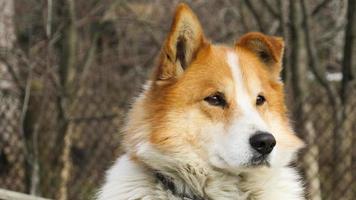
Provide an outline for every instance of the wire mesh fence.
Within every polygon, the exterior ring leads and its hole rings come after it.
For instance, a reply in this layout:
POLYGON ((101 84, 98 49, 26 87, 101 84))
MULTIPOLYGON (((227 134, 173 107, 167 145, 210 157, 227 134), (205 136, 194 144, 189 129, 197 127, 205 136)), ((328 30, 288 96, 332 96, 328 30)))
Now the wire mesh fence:
MULTIPOLYGON (((67 175, 69 188, 68 199, 90 199, 103 180, 104 172, 120 153, 120 135, 118 129, 123 123, 127 107, 122 108, 117 106, 118 99, 114 95, 111 100, 108 94, 115 94, 120 88, 112 88, 111 90, 101 91, 102 95, 95 93, 91 94, 83 94, 79 101, 81 102, 75 110, 76 118, 71 119, 68 135, 70 142, 70 155, 67 160, 63 158, 64 148, 58 148, 56 138, 58 127, 56 113, 55 102, 49 98, 41 113, 44 122, 38 125, 38 146, 37 159, 39 170, 38 185, 41 196, 58 199, 62 181, 67 178, 63 174, 64 165, 70 163, 70 168, 67 175), (55 158, 57 154, 61 155, 55 158)), ((349 164, 335 162, 333 142, 334 142, 333 130, 335 125, 330 107, 327 102, 320 101, 319 97, 312 95, 303 103, 313 105, 305 117, 307 130, 313 132, 315 139, 309 140, 307 134, 301 135, 307 144, 306 148, 302 152, 298 164, 301 168, 305 178, 308 190, 310 196, 319 195, 324 199, 335 199, 335 192, 339 195, 337 199, 341 199, 350 191, 349 197, 355 197, 355 161, 356 153, 355 148, 345 149, 345 154, 336 156, 347 157, 353 164, 345 167, 344 174, 349 182, 335 182, 341 177, 334 177, 336 166, 349 164)), ((26 179, 26 159, 27 151, 24 144, 25 136, 21 134, 20 126, 22 105, 19 97, 4 93, 1 97, 1 150, 0 165, 1 169, 0 180, 0 187, 18 191, 25 192, 30 189, 26 179)), ((347 107, 347 117, 345 121, 347 127, 345 131, 352 133, 356 132, 356 102, 351 102, 347 107)), ((104 84, 100 80, 97 84, 104 84)), ((355 140, 354 136, 350 139, 355 140)))
MULTIPOLYGON (((91 199, 103 180, 105 171, 121 153, 120 144, 120 129, 124 123, 127 111, 133 98, 139 93, 143 84, 154 64, 154 60, 170 24, 170 18, 164 16, 171 12, 178 1, 172 3, 164 1, 102 1, 100 2, 79 0, 75 2, 75 36, 71 36, 71 14, 55 1, 48 1, 40 5, 35 1, 15 1, 14 10, 18 13, 31 13, 27 15, 15 15, 14 22, 17 26, 16 39, 10 46, 0 42, 0 188, 33 194, 53 199, 91 199), (48 15, 50 2, 53 9, 52 29, 47 27, 48 18, 42 19, 43 15, 48 15), (70 57, 71 47, 66 43, 77 39, 74 56, 70 57), (71 72, 71 58, 75 60, 75 71, 71 72)), ((206 29, 207 35, 215 41, 231 43, 242 33, 255 30, 262 26, 263 31, 273 35, 282 35, 284 23, 291 23, 286 25, 286 60, 284 76, 286 84, 287 101, 297 134, 306 141, 306 146, 299 156, 299 160, 295 163, 301 170, 305 182, 308 199, 351 200, 356 198, 356 147, 356 100, 352 98, 356 91, 355 85, 349 84, 347 91, 349 98, 341 101, 338 97, 330 98, 327 91, 309 71, 306 56, 301 46, 300 71, 296 75, 289 60, 293 46, 289 37, 293 20, 288 14, 289 5, 298 1, 290 1, 285 5, 279 1, 264 1, 268 5, 277 6, 282 10, 263 11, 263 4, 253 1, 248 4, 242 1, 196 1, 188 2, 197 13, 206 29), (302 96, 298 96, 292 77, 302 74, 302 96), (274 23, 258 22, 259 19, 270 19, 274 23), (282 22, 278 15, 286 15, 286 22, 282 22), (217 12, 214 19, 209 18, 212 12, 217 12), (253 10, 258 11, 259 17, 254 16, 253 10)), ((328 32, 315 42, 320 50, 320 62, 330 73, 341 74, 340 64, 343 34, 339 32, 328 32)), ((325 25, 341 23, 346 11, 345 1, 329 1, 329 6, 320 10, 316 10, 321 4, 311 3, 312 13, 316 12, 315 17, 326 21, 315 20, 311 32, 324 33, 325 25)), ((341 80, 327 80, 327 84, 334 88, 340 88, 341 80)), ((304 16, 299 16, 300 22, 304 16)))

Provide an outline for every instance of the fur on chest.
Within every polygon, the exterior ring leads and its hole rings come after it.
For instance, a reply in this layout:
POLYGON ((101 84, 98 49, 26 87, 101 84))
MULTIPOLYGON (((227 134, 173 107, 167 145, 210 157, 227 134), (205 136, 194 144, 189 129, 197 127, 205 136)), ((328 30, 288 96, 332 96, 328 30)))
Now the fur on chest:
POLYGON ((204 180, 197 180, 196 174, 174 175, 175 174, 165 175, 159 174, 135 163, 130 160, 126 154, 118 160, 108 172, 105 183, 98 194, 98 200, 133 200, 137 199, 148 200, 176 200, 180 199, 187 200, 243 200, 248 199, 253 200, 257 199, 270 200, 287 199, 298 200, 302 200, 302 188, 300 185, 299 178, 292 168, 276 170, 262 169, 254 174, 245 173, 241 176, 232 176, 224 173, 212 172, 206 175, 204 180), (188 178, 193 182, 186 183, 188 178), (180 177, 185 177, 184 180, 180 177))

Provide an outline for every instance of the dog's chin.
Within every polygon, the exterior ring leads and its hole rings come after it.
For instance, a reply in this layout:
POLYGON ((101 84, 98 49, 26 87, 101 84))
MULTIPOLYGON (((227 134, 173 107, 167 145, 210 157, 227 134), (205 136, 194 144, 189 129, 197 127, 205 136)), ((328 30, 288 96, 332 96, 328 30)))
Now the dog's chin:
POLYGON ((271 167, 271 165, 270 160, 268 155, 255 155, 257 156, 253 156, 250 160, 250 162, 244 167, 248 168, 253 167, 251 168, 260 167, 271 167))

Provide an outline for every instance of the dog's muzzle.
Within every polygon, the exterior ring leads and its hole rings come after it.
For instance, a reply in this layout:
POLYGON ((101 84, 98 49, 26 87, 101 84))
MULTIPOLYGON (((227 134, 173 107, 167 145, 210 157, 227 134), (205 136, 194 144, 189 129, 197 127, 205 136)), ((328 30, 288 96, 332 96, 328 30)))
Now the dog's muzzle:
POLYGON ((269 154, 272 152, 276 144, 276 141, 273 135, 267 132, 263 132, 259 131, 257 133, 253 135, 250 139, 250 144, 252 148, 253 148, 255 152, 254 155, 249 163, 253 166, 262 166, 260 165, 268 166, 270 165, 268 159, 269 154))

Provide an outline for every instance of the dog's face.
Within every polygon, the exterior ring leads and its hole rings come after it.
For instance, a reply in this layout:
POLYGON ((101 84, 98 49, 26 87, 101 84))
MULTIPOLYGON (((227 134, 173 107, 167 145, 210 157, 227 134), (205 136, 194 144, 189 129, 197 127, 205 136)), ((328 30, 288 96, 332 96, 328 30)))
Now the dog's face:
POLYGON ((148 160, 166 159, 185 162, 185 159, 198 159, 213 167, 231 171, 246 169, 256 166, 279 166, 289 163, 294 152, 302 146, 302 142, 295 136, 288 123, 284 101, 283 86, 279 78, 283 48, 283 41, 279 38, 267 36, 260 33, 249 33, 244 36, 232 47, 211 44, 205 38, 197 18, 187 6, 181 5, 177 10, 171 31, 162 49, 160 61, 149 87, 140 100, 134 106, 127 130, 126 140, 130 141, 135 144, 138 149, 136 153, 148 160), (136 129, 145 130, 145 135, 136 129), (147 147, 142 149, 142 143, 147 147))

